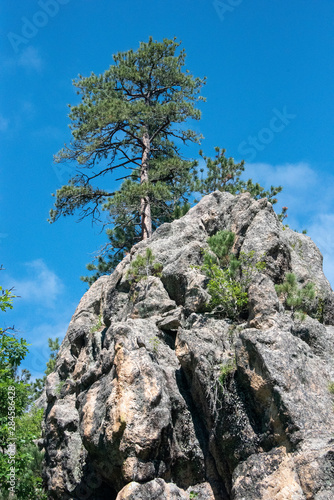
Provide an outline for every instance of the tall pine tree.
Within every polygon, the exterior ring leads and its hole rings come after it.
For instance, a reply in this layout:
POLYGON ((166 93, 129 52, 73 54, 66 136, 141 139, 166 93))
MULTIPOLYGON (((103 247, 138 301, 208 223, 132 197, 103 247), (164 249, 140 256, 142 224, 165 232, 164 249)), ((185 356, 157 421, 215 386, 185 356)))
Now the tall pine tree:
POLYGON ((163 217, 170 217, 176 206, 182 204, 182 198, 189 188, 190 173, 195 164, 181 158, 180 145, 190 142, 199 142, 200 136, 183 125, 189 118, 197 120, 201 117, 195 104, 203 98, 199 95, 205 79, 196 78, 184 69, 186 55, 184 50, 175 55, 180 44, 175 39, 158 42, 150 38, 148 43, 141 42, 138 51, 121 52, 113 56, 114 64, 99 77, 93 73, 88 77, 80 77, 74 83, 81 98, 80 104, 70 107, 71 128, 73 137, 71 144, 62 149, 55 157, 56 162, 76 162, 77 174, 71 178, 68 184, 57 190, 54 208, 50 212, 50 222, 54 222, 62 215, 71 215, 79 209, 81 217, 91 216, 97 220, 101 209, 107 210, 117 227, 125 228, 125 232, 136 232, 140 220, 140 239, 151 237, 153 226, 163 217), (123 180, 119 190, 96 187, 95 182, 108 174, 110 185, 114 186, 116 181, 123 180))

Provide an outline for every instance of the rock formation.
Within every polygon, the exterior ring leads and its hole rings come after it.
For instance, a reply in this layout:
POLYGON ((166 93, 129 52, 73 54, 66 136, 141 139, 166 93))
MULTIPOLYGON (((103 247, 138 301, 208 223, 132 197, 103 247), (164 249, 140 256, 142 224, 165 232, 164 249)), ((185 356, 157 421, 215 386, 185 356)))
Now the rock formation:
POLYGON ((44 478, 52 499, 130 500, 171 499, 225 500, 304 499, 328 500, 334 498, 334 422, 333 399, 328 387, 334 376, 334 294, 322 271, 322 256, 310 238, 282 226, 267 199, 253 200, 248 193, 237 196, 226 193, 215 192, 204 198, 182 218, 158 228, 151 239, 138 243, 110 276, 103 276, 87 291, 74 314, 59 353, 55 370, 47 379, 44 439, 45 457, 44 478), (249 315, 242 324, 204 312, 209 298, 200 268, 208 237, 223 229, 236 233, 234 253, 254 251, 256 256, 264 255, 267 268, 255 275, 249 290, 249 315), (304 321, 294 320, 278 299, 274 285, 282 282, 287 271, 295 273, 299 283, 313 282, 322 298, 322 323, 308 316, 304 321), (161 276, 151 276, 132 286, 127 272, 136 255, 144 255, 148 246, 163 268, 161 276), (222 384, 220 374, 223 366, 231 366, 222 384))

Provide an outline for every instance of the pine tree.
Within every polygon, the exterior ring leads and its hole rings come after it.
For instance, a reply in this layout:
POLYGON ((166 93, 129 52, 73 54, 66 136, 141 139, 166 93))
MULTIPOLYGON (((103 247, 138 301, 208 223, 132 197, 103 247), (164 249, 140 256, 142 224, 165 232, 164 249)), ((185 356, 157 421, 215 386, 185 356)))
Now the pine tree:
POLYGON ((187 71, 183 71, 186 55, 183 49, 176 55, 180 43, 168 39, 158 42, 150 38, 148 43, 141 42, 138 51, 121 52, 113 56, 114 63, 103 75, 80 76, 74 83, 81 98, 80 104, 71 107, 70 118, 73 141, 55 156, 55 162, 74 161, 78 172, 68 183, 57 191, 54 209, 50 210, 50 222, 54 222, 62 215, 71 215, 79 209, 81 218, 88 216, 99 219, 101 210, 107 210, 116 227, 137 227, 140 219, 141 239, 150 238, 154 224, 154 210, 158 210, 159 217, 168 217, 180 202, 187 186, 194 163, 185 161, 180 156, 180 144, 199 141, 201 136, 181 125, 190 118, 198 120, 201 112, 194 105, 203 98, 199 94, 206 79, 195 78, 187 71), (108 190, 94 185, 96 180, 107 175, 111 186, 118 181, 124 181, 119 189, 108 190))
POLYGON ((308 313, 312 313, 312 309, 315 305, 311 303, 315 297, 315 290, 314 283, 309 282, 303 286, 299 286, 297 280, 296 275, 292 273, 286 273, 284 283, 275 285, 275 288, 278 296, 282 297, 286 308, 292 311, 292 319, 298 318, 303 321, 308 313))
POLYGON ((208 194, 216 190, 229 192, 233 194, 237 194, 248 191, 254 199, 258 199, 266 197, 273 204, 277 202, 276 196, 282 189, 281 185, 277 187, 271 186, 270 190, 266 190, 258 183, 253 183, 252 178, 245 181, 240 178, 245 169, 244 160, 239 163, 235 163, 232 157, 228 158, 224 155, 227 150, 215 147, 216 154, 214 159, 203 155, 202 151, 199 152, 206 164, 206 168, 201 170, 202 174, 205 173, 205 177, 201 179, 195 179, 195 183, 194 190, 202 194, 208 194))

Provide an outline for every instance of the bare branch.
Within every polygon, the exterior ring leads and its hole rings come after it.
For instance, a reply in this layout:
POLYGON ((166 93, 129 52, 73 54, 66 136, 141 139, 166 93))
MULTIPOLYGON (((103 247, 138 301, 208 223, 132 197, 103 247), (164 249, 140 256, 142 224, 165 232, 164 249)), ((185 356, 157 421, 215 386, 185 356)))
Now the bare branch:
POLYGON ((168 118, 167 121, 160 126, 154 133, 150 139, 152 142, 156 136, 165 128, 170 124, 170 120, 168 118))

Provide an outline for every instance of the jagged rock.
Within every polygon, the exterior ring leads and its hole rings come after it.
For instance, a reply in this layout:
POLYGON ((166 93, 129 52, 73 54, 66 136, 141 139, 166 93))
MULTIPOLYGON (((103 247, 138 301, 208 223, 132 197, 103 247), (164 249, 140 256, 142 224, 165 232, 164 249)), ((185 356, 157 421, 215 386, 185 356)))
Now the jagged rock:
POLYGON ((140 484, 135 482, 132 482, 125 486, 118 495, 116 500, 145 500, 149 499, 170 500, 188 500, 189 498, 185 491, 179 488, 175 484, 167 483, 162 479, 158 478, 144 484, 140 484))
POLYGON ((45 397, 45 456, 44 479, 51 498, 58 500, 184 499, 195 498, 199 500, 329 499, 333 497, 334 425, 333 400, 327 386, 334 378, 334 295, 322 271, 322 256, 310 238, 282 226, 267 200, 253 200, 247 192, 238 196, 217 192, 205 197, 182 218, 159 227, 150 239, 138 243, 110 276, 102 276, 85 294, 73 316, 57 358, 55 370, 47 379, 45 397), (208 237, 223 228, 235 232, 234 253, 254 251, 257 259, 266 261, 266 269, 254 275, 249 290, 249 313, 240 324, 206 313, 206 305, 210 299, 206 287, 206 279, 200 269, 208 237), (274 285, 283 282, 286 272, 294 272, 300 285, 313 281, 321 300, 317 313, 323 324, 308 316, 304 322, 294 319, 278 299, 274 285), (132 261, 139 254, 144 255, 148 246, 163 267, 161 277, 152 276, 131 284, 127 272, 132 261))
POLYGON ((151 276, 136 285, 133 292, 133 298, 134 304, 132 310, 128 312, 127 316, 134 318, 139 317, 143 318, 161 314, 176 308, 176 305, 174 301, 170 299, 160 279, 153 276, 151 276))
POLYGON ((157 321, 157 326, 163 330, 176 330, 181 326, 181 322, 183 309, 182 307, 178 307, 173 310, 173 311, 162 314, 162 318, 161 319, 157 321))
POLYGON ((286 500, 290 499, 297 500, 304 500, 305 498, 296 469, 295 469, 293 461, 286 452, 284 447, 272 449, 269 453, 260 453, 251 457, 236 468, 234 472, 233 498, 238 499, 255 499, 260 498, 266 500, 286 500))
POLYGON ((280 305, 273 282, 266 276, 260 273, 251 284, 248 291, 249 303, 249 326, 261 329, 266 329, 274 326, 278 318, 277 312, 280 310, 280 305))
POLYGON ((132 482, 123 488, 119 493, 116 499, 117 500, 189 500, 189 498, 198 498, 199 496, 208 500, 214 500, 212 489, 208 483, 203 483, 190 488, 186 492, 172 483, 166 483, 163 479, 159 478, 143 484, 132 482))

